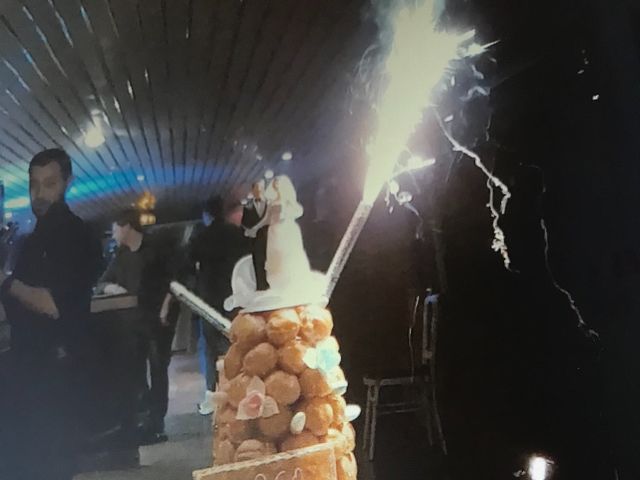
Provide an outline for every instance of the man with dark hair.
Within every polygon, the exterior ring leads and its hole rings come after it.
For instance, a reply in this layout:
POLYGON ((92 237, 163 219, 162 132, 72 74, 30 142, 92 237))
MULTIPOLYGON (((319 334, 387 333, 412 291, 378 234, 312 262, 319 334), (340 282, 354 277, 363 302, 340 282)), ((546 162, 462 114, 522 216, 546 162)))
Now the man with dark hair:
POLYGON ((10 418, 0 428, 11 434, 7 456, 8 478, 15 480, 39 478, 70 480, 73 475, 79 428, 78 419, 79 399, 84 397, 78 387, 84 381, 81 377, 88 340, 88 325, 92 288, 98 276, 101 260, 100 245, 85 223, 71 212, 65 201, 65 194, 72 180, 71 160, 62 149, 51 149, 36 154, 29 164, 29 187, 32 210, 37 219, 36 228, 26 240, 11 277, 0 271, 0 296, 11 325, 11 384, 2 390, 2 395, 11 395, 10 418))
POLYGON ((168 370, 171 357, 171 348, 179 311, 179 305, 173 301, 169 289, 170 282, 177 275, 180 258, 176 246, 172 240, 161 235, 144 233, 140 221, 140 213, 132 208, 119 214, 112 226, 112 233, 118 248, 114 257, 99 282, 99 291, 109 294, 129 293, 138 296, 138 316, 134 330, 138 347, 138 358, 134 370, 138 385, 147 401, 150 416, 149 421, 142 431, 140 440, 142 444, 151 444, 168 440, 164 432, 164 418, 167 412, 169 383, 168 370), (151 384, 147 386, 147 362, 150 375, 151 384))
POLYGON ((140 221, 140 212, 131 208, 120 213, 112 225, 112 237, 116 244, 117 248, 115 255, 105 272, 100 279, 98 285, 98 291, 108 294, 120 294, 128 292, 137 296, 139 290, 144 258, 139 253, 144 238, 143 231, 140 221))
POLYGON ((40 152, 35 155, 30 162, 29 167, 29 175, 31 175, 35 167, 45 167, 51 163, 55 163, 58 165, 62 179, 66 181, 70 179, 72 175, 72 165, 70 157, 64 150, 57 148, 49 149, 40 152))
MULTIPOLYGON (((223 304, 226 297, 231 294, 231 277, 235 264, 241 257, 249 252, 249 246, 240 226, 232 224, 230 217, 233 212, 234 206, 231 202, 226 203, 219 197, 214 197, 205 203, 203 215, 205 223, 208 215, 212 221, 195 239, 190 248, 190 261, 196 270, 197 281, 196 292, 203 300, 220 312, 224 312, 223 304)), ((212 393, 215 389, 217 378, 216 362, 219 356, 225 354, 229 346, 227 339, 210 324, 202 319, 201 324, 206 347, 205 363, 206 391, 204 402, 199 405, 199 412, 204 415, 213 412, 212 393)))
POLYGON ((215 196, 208 199, 203 205, 203 209, 202 216, 203 224, 207 227, 217 218, 223 217, 224 203, 220 196, 215 196))

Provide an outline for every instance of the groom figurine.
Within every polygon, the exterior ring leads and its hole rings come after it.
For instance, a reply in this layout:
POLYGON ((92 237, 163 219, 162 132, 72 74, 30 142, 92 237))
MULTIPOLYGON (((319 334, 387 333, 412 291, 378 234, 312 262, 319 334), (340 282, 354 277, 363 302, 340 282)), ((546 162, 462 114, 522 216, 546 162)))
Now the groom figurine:
MULTIPOLYGON (((244 208, 241 224, 247 230, 251 229, 262 220, 267 211, 267 203, 264 197, 265 181, 261 179, 253 183, 252 188, 253 198, 248 202, 244 208)), ((269 287, 267 280, 265 268, 267 243, 268 224, 257 231, 252 243, 252 255, 256 278, 257 290, 267 290, 269 287)))

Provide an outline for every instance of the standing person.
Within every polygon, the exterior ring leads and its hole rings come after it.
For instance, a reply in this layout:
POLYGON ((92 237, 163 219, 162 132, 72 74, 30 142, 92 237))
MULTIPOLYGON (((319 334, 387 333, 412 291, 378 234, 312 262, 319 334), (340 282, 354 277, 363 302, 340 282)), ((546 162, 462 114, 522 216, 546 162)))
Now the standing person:
MULTIPOLYGON (((191 264, 187 266, 188 272, 196 276, 191 278, 187 286, 193 290, 197 290, 197 277, 199 269, 199 263, 191 259, 193 241, 199 237, 204 229, 210 226, 213 221, 213 215, 210 213, 209 200, 202 205, 201 219, 201 223, 195 225, 193 233, 190 239, 189 258, 191 264)), ((207 321, 194 314, 192 318, 192 332, 197 335, 197 350, 200 372, 205 380, 207 377, 207 372, 208 366, 206 341, 203 330, 203 322, 207 321)), ((206 389, 204 401, 198 404, 198 412, 204 415, 208 415, 212 413, 211 409, 204 407, 207 403, 207 395, 210 395, 206 389)))
POLYGON ((1 395, 9 395, 10 410, 7 420, 2 426, 9 435, 7 443, 8 451, 0 452, 9 473, 6 477, 15 480, 42 478, 54 480, 71 480, 74 473, 80 426, 78 416, 83 406, 79 403, 84 394, 80 388, 86 380, 82 376, 89 337, 88 327, 92 289, 98 276, 101 262, 100 243, 83 221, 72 213, 65 201, 65 194, 72 180, 72 165, 69 155, 61 149, 49 149, 35 155, 29 165, 29 190, 32 210, 37 220, 35 229, 26 240, 11 277, 0 272, 0 296, 12 328, 10 348, 11 385, 1 395))
POLYGON ((263 228, 251 230, 262 221, 267 211, 268 203, 265 197, 265 181, 261 179, 253 183, 252 188, 252 193, 253 197, 244 207, 242 219, 242 225, 247 231, 247 235, 253 239, 252 244, 252 256, 256 279, 257 290, 267 290, 269 286, 265 269, 268 229, 268 224, 264 224, 263 228))
MULTIPOLYGON (((249 251, 248 242, 241 228, 232 222, 235 206, 229 203, 225 206, 223 200, 219 197, 215 197, 207 201, 204 209, 206 216, 210 217, 211 221, 194 241, 190 250, 190 258, 191 264, 196 266, 197 276, 197 294, 206 302, 220 312, 224 312, 223 304, 226 297, 232 293, 231 286, 231 276, 236 262, 249 251)), ((216 362, 219 356, 225 354, 229 346, 228 340, 214 327, 206 321, 202 319, 201 324, 206 347, 206 391, 204 401, 200 404, 198 409, 201 414, 205 415, 213 412, 213 401, 212 396, 217 380, 216 362)))
POLYGON ((171 347, 175 331, 180 306, 173 300, 168 287, 176 275, 179 261, 179 253, 174 241, 161 233, 145 234, 140 223, 140 213, 132 208, 119 214, 112 227, 113 237, 118 247, 116 255, 102 277, 100 287, 107 293, 130 293, 138 296, 138 319, 135 328, 138 347, 138 357, 135 373, 138 385, 143 391, 149 411, 149 420, 141 433, 141 444, 151 444, 166 441, 167 437, 164 431, 164 418, 167 414, 169 385, 168 370, 171 358, 171 347), (150 376, 150 385, 147 384, 147 368, 150 376))

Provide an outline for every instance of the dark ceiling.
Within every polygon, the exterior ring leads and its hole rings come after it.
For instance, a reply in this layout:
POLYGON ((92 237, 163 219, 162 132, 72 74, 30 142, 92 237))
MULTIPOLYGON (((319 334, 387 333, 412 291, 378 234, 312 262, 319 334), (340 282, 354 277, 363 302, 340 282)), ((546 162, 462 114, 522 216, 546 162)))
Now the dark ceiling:
POLYGON ((267 169, 288 170, 302 182, 349 140, 340 135, 340 122, 347 112, 349 91, 357 64, 377 33, 371 22, 362 21, 362 0, 215 0, 3 0, 0 5, 0 174, 6 189, 6 209, 16 216, 27 210, 27 163, 38 150, 58 145, 67 150, 74 160, 76 180, 68 199, 78 214, 88 218, 103 217, 131 203, 145 191, 152 191, 160 205, 188 209, 212 193, 226 193, 261 175, 267 169), (94 127, 101 128, 106 141, 95 149, 85 145, 85 135, 94 127), (286 165, 280 159, 285 150, 293 153, 293 161, 286 165))

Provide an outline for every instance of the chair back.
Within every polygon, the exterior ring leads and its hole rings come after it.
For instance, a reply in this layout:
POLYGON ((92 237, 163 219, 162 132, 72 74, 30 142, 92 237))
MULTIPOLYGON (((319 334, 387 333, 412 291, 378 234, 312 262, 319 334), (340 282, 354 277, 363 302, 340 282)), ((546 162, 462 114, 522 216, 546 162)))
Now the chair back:
POLYGON ((422 366, 427 366, 434 370, 435 368, 435 362, 437 341, 438 323, 439 318, 438 303, 439 295, 432 292, 430 288, 424 294, 422 313, 422 325, 421 362, 422 366))

